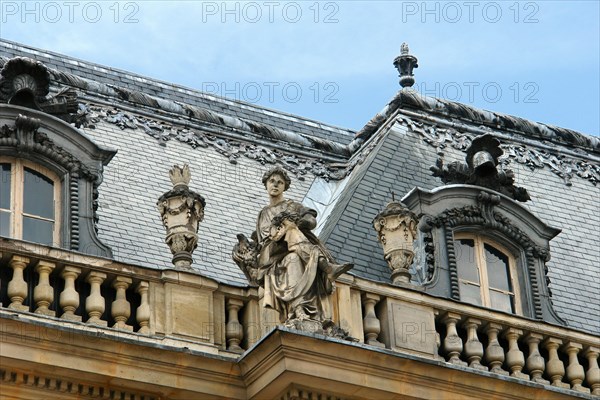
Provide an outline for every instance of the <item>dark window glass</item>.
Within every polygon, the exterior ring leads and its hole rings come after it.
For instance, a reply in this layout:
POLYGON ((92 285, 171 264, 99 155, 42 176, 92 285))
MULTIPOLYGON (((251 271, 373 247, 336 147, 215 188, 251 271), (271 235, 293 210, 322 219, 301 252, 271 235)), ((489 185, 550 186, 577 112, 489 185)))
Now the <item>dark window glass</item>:
POLYGON ((488 244, 484 244, 485 256, 490 287, 507 291, 512 291, 509 276, 509 261, 508 256, 488 244))
POLYGON ((10 209, 11 205, 10 199, 11 183, 11 164, 1 164, 0 174, 0 208, 10 209))
POLYGON ((23 240, 49 245, 53 245, 53 234, 54 222, 46 221, 24 216, 23 219, 23 240))
POLYGON ((476 264, 474 246, 474 241, 471 239, 460 239, 455 241, 455 250, 458 273, 458 278, 477 283, 480 282, 478 269, 476 264))
POLYGON ((491 308, 501 311, 512 313, 514 312, 513 307, 512 296, 498 291, 490 290, 491 308))
POLYGON ((45 176, 35 171, 28 168, 24 168, 24 205, 23 211, 27 214, 39 216, 50 219, 54 219, 54 185, 52 181, 45 176))
POLYGON ((12 236, 11 235, 10 218, 11 214, 9 212, 1 211, 0 212, 0 235, 8 237, 12 236))
POLYGON ((460 299, 465 302, 476 305, 482 305, 481 290, 479 286, 474 285, 466 283, 460 280, 459 282, 460 299))

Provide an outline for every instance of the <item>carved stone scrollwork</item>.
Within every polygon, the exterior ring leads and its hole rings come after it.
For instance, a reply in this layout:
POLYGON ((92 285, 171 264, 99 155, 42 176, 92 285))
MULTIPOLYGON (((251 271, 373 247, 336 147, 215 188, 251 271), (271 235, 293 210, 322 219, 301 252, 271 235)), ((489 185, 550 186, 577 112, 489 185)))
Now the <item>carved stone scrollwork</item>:
MULTIPOLYGON (((71 116, 70 122, 77 127, 86 127, 93 130, 99 122, 103 121, 117 126, 122 129, 141 130, 159 141, 163 145, 172 139, 189 145, 193 148, 211 148, 229 159, 230 163, 236 164, 242 156, 265 165, 277 165, 294 174, 300 180, 305 180, 304 175, 311 173, 326 180, 340 180, 346 177, 356 166, 361 164, 376 146, 381 138, 370 142, 359 150, 348 162, 332 163, 288 153, 281 150, 259 145, 246 143, 232 138, 219 138, 202 131, 163 122, 137 115, 130 114, 119 110, 94 105, 80 104, 76 113, 71 116)), ((315 138, 310 142, 318 142, 315 138)))
POLYGON ((417 231, 417 216, 403 204, 398 202, 390 202, 385 209, 374 218, 373 224, 384 251, 384 256, 392 272, 391 277, 393 284, 409 283, 411 278, 409 268, 413 261, 415 255, 413 245, 417 231))
POLYGON ((157 206, 162 218, 162 222, 167 231, 166 242, 172 252, 174 265, 179 268, 190 268, 192 261, 192 253, 197 246, 198 239, 197 234, 199 224, 203 219, 204 214, 205 200, 201 195, 190 190, 188 185, 192 175, 187 164, 182 167, 175 165, 170 171, 170 178, 174 188, 162 195, 157 202, 157 206))
POLYGON ((530 200, 529 194, 526 189, 514 185, 514 174, 512 170, 506 170, 498 169, 499 163, 499 157, 503 155, 503 151, 500 147, 500 142, 490 134, 486 134, 475 138, 467 149, 466 160, 466 164, 461 162, 454 162, 445 166, 441 157, 437 160, 436 165, 430 168, 434 176, 441 178, 444 183, 448 183, 471 184, 489 188, 506 195, 516 200, 523 202, 530 200))
POLYGON ((95 181, 101 181, 101 175, 100 171, 92 171, 71 154, 52 140, 44 133, 38 131, 41 121, 38 119, 19 114, 13 127, 5 125, 0 128, 0 146, 11 146, 15 147, 20 151, 34 152, 45 156, 72 172, 77 172, 81 174, 85 177, 95 181))
POLYGON ((40 109, 38 103, 44 100, 49 91, 49 83, 50 79, 48 70, 42 63, 25 57, 17 57, 8 61, 4 66, 0 72, 0 98, 9 103, 36 109, 40 109))
MULTIPOLYGON (((465 225, 476 225, 486 228, 490 228, 501 232, 519 244, 525 251, 525 256, 529 278, 533 291, 533 310, 536 318, 542 318, 542 309, 539 291, 539 284, 535 268, 535 259, 539 258, 543 263, 547 288, 550 282, 545 264, 550 258, 549 249, 535 245, 527 234, 514 225, 511 220, 500 213, 495 211, 495 207, 500 204, 501 198, 497 194, 481 191, 477 197, 477 205, 450 209, 446 210, 436 217, 423 216, 418 228, 427 234, 433 227, 442 228, 445 233, 445 239, 448 252, 448 258, 451 280, 451 293, 453 298, 459 299, 459 292, 452 232, 455 227, 465 225)), ((433 259, 435 250, 431 246, 426 248, 427 256, 433 259)), ((551 297, 550 287, 548 291, 551 297)))
MULTIPOLYGON (((587 160, 579 160, 559 154, 519 144, 506 143, 499 146, 504 150, 504 154, 498 160, 500 164, 506 166, 511 160, 524 165, 532 170, 545 168, 549 168, 552 172, 561 178, 567 186, 571 185, 571 179, 576 175, 596 185, 600 182, 600 165, 587 160)), ((404 123, 410 126, 412 130, 422 135, 424 141, 435 148, 440 152, 448 146, 464 151, 472 144, 471 136, 453 129, 448 129, 433 127, 426 127, 421 124, 411 121, 404 123)))
POLYGON ((0 101, 37 110, 41 110, 47 113, 57 115, 63 115, 76 112, 77 108, 77 94, 75 90, 71 88, 63 88, 56 94, 48 97, 50 84, 50 73, 47 67, 39 61, 24 57, 15 57, 6 62, 0 72, 0 101))

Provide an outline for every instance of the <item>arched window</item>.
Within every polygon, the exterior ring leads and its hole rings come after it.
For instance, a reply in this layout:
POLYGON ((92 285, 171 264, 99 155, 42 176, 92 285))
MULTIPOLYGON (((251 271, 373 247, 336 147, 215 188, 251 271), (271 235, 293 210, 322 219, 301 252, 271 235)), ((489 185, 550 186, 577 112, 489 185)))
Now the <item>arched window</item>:
POLYGON ((48 245, 60 245, 60 204, 61 182, 57 175, 48 169, 23 159, 0 157, 0 235, 48 245))
POLYGON ((465 302, 511 313, 521 314, 521 301, 519 293, 519 284, 517 276, 515 257, 506 249, 497 243, 482 236, 465 233, 455 233, 454 240, 460 299, 465 302))

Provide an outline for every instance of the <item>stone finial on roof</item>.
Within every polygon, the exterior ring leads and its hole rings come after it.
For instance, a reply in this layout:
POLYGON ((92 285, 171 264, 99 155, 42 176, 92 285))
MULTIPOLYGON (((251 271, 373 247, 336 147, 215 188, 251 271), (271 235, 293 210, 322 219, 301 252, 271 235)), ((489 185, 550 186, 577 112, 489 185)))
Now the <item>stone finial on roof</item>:
POLYGON ((205 203, 205 199, 199 194, 189 189, 188 185, 191 178, 189 167, 186 163, 182 168, 175 164, 170 171, 170 178, 173 185, 173 189, 165 193, 158 199, 157 206, 167 233, 165 240, 173 255, 173 264, 178 268, 190 268, 192 263, 192 253, 196 249, 198 239, 197 234, 199 223, 203 220, 205 203))
POLYGON ((393 64, 398 70, 400 78, 399 84, 403 87, 410 87, 415 83, 413 72, 413 68, 418 68, 417 59, 415 56, 409 54, 409 49, 407 43, 402 43, 401 48, 401 52, 400 56, 396 57, 393 64))

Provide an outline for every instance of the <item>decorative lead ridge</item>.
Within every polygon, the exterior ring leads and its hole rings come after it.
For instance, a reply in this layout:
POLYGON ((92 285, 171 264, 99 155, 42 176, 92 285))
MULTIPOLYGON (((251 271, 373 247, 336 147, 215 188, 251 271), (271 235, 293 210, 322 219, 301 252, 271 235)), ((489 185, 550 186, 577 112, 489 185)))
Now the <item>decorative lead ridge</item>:
POLYGON ((533 122, 519 117, 483 110, 464 104, 423 95, 414 90, 404 90, 399 91, 393 99, 360 130, 356 134, 356 139, 365 141, 377 131, 381 125, 399 109, 408 109, 413 108, 431 114, 447 118, 457 118, 469 121, 469 125, 478 126, 483 125, 495 131, 504 130, 521 133, 525 137, 548 141, 562 145, 570 145, 600 153, 600 138, 583 134, 570 129, 551 126, 541 123, 533 122))
MULTIPOLYGON (((260 134, 272 140, 283 140, 293 145, 299 145, 343 156, 350 156, 350 150, 348 146, 326 139, 318 138, 281 129, 256 121, 221 114, 208 109, 170 100, 161 99, 142 92, 107 84, 97 82, 68 73, 49 68, 40 63, 24 57, 30 63, 41 66, 45 72, 52 80, 89 92, 117 98, 137 104, 210 123, 260 134)), ((49 113, 58 114, 69 123, 73 123, 78 126, 76 113, 77 109, 76 97, 73 88, 65 88, 51 98, 45 100, 48 104, 44 105, 40 104, 41 109, 49 113), (72 115, 63 115, 68 111, 72 115)), ((2 89, 12 87, 12 81, 0 86, 0 102, 9 102, 11 92, 7 89, 2 89)), ((0 66, 11 67, 22 56, 10 59, 0 58, 0 66)))

